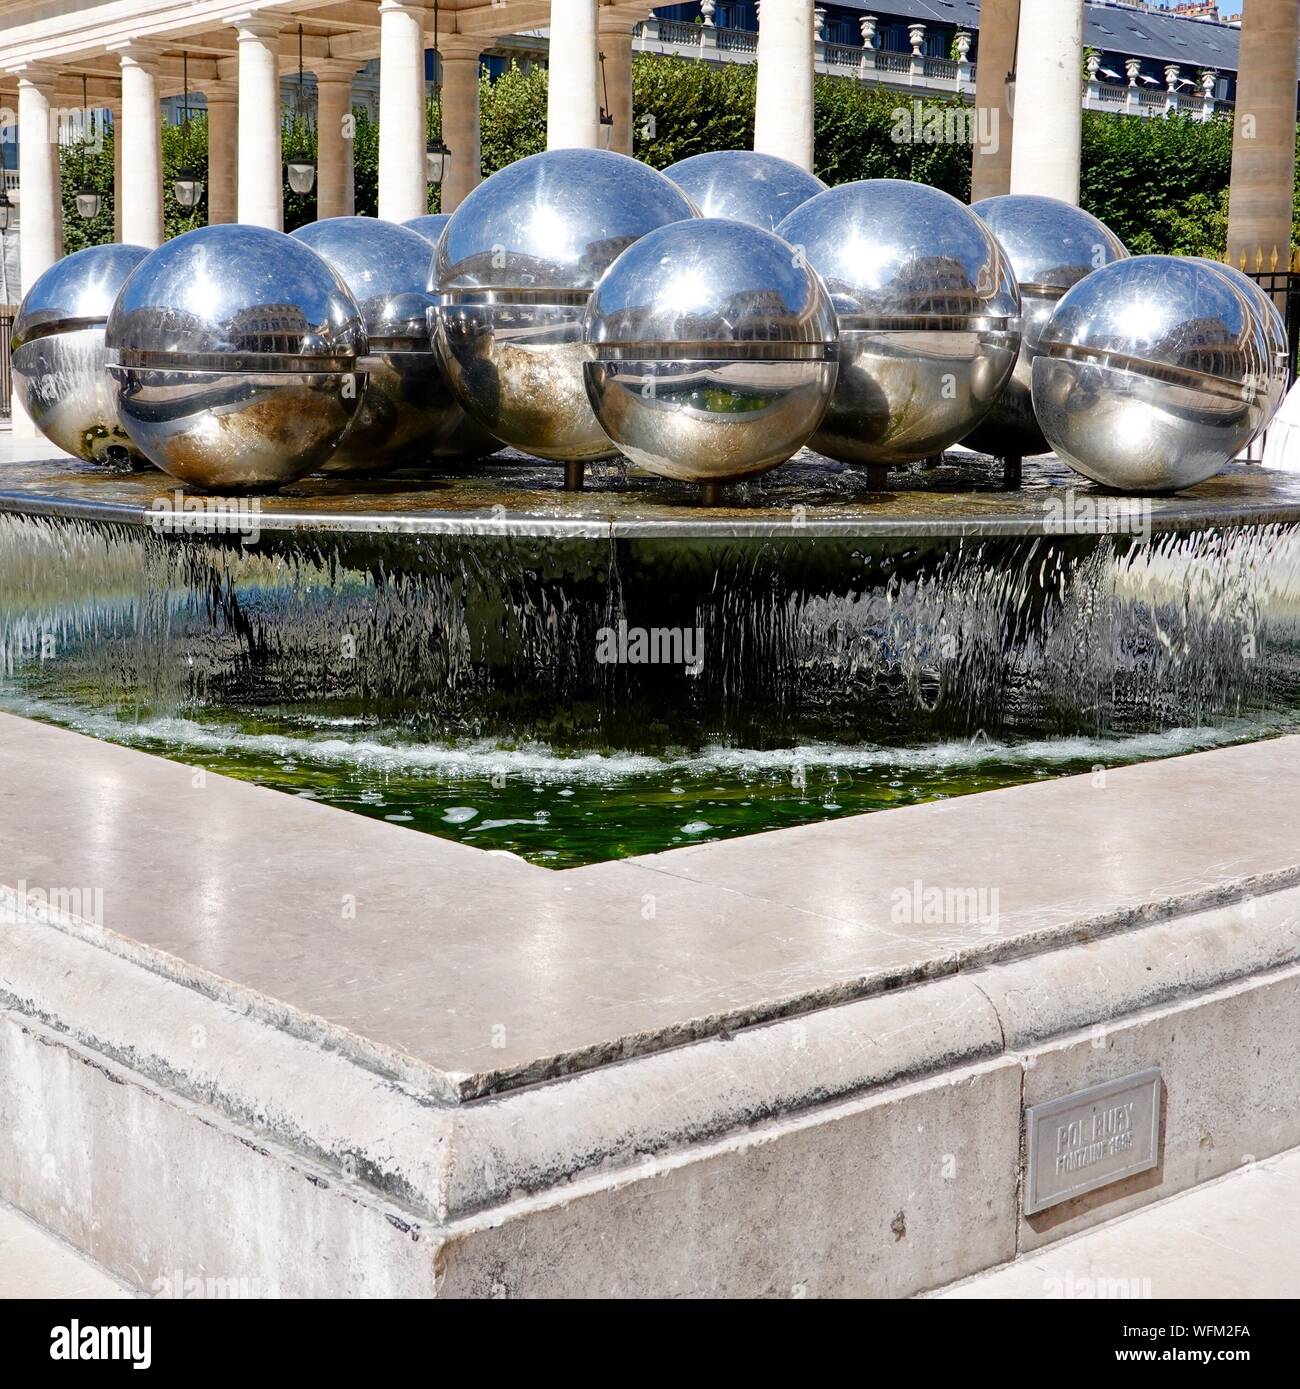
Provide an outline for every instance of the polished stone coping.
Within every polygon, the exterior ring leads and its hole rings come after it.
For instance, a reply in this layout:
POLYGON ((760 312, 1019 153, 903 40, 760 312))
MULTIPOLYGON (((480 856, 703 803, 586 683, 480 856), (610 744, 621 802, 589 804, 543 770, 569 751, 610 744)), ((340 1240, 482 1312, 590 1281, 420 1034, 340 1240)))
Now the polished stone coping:
POLYGON ((77 889, 102 912, 52 911, 51 923, 208 996, 448 1102, 466 1100, 884 992, 1300 883, 1300 737, 1284 739, 768 833, 559 873, 12 716, 0 714, 0 884, 40 905, 42 892, 77 889), (962 894, 977 906, 965 921, 927 919, 925 889, 962 894))
MULTIPOLYGON (((907 539, 1155 533, 1300 522, 1300 476, 1237 463, 1196 488, 1172 497, 1128 498, 1103 492, 1050 456, 1025 460, 1021 487, 1003 489, 1001 465, 988 457, 952 450, 941 466, 892 469, 887 490, 870 491, 865 473, 806 451, 761 479, 727 490, 723 506, 703 507, 697 487, 638 476, 621 467, 591 465, 589 487, 580 493, 562 490, 563 468, 507 451, 489 460, 422 476, 406 475, 370 480, 311 477, 255 502, 259 530, 270 532, 517 538, 551 540, 817 538, 907 539)), ((154 470, 123 474, 77 461, 41 442, 0 441, 0 512, 163 528, 157 506, 175 509, 179 483, 154 470)))

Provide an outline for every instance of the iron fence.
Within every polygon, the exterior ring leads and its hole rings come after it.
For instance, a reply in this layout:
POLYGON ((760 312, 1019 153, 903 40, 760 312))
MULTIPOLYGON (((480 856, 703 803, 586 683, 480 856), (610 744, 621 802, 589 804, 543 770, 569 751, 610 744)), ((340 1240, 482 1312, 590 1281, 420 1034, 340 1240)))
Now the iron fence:
POLYGON ((0 418, 9 418, 11 414, 12 385, 11 362, 11 342, 16 306, 12 305, 0 306, 0 418))
MULTIPOLYGON (((1272 299, 1282 313, 1286 326, 1288 345, 1288 391, 1297 379, 1297 365, 1300 360, 1300 272, 1289 268, 1282 270, 1259 270, 1246 272, 1272 299)), ((1269 433, 1266 429, 1251 445, 1246 455, 1248 461, 1262 463, 1269 433)))

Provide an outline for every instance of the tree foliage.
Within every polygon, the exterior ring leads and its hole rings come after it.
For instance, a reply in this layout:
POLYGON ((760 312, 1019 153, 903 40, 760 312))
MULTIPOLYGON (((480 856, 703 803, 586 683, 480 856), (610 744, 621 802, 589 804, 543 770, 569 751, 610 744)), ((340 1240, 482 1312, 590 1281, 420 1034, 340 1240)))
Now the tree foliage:
MULTIPOLYGON (((1081 201, 1120 235, 1134 252, 1221 255, 1225 249, 1233 125, 1227 116, 1203 122, 1186 115, 1144 118, 1088 112, 1084 114, 1081 201)), ((830 184, 865 178, 906 178, 940 187, 962 199, 969 197, 971 110, 960 97, 922 99, 844 78, 818 77, 815 83, 815 171, 830 184)), ((711 65, 679 58, 639 55, 633 62, 636 155, 657 169, 709 150, 752 147, 757 69, 749 64, 711 65)), ((481 78, 481 172, 486 176, 515 160, 546 148, 547 70, 513 67, 495 80, 481 78)), ((62 152, 65 249, 113 240, 113 134, 110 129, 98 150, 62 152), (102 194, 101 213, 88 223, 76 216, 74 199, 84 165, 89 180, 102 194)), ((352 128, 356 212, 378 214, 378 124, 357 107, 352 128)), ((165 231, 168 237, 207 221, 207 195, 193 211, 177 207, 170 183, 182 161, 182 128, 168 125, 163 133, 165 231)), ((316 156, 316 135, 312 123, 293 117, 284 126, 284 153, 316 156)), ((285 188, 285 226, 291 230, 316 216, 316 194, 296 195, 285 188)), ((202 115, 191 121, 189 161, 207 183, 207 121, 202 115)), ((438 97, 428 103, 426 126, 431 137, 442 130, 438 97)), ((429 209, 439 209, 438 189, 430 189, 429 209)))

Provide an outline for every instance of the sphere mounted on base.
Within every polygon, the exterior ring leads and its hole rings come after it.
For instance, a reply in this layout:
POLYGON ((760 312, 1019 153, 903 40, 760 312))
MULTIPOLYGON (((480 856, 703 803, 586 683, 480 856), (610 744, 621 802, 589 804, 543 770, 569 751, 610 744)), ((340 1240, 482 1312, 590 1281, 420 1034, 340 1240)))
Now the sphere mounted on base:
POLYGON ((1019 287, 1022 304, 1022 342, 1013 373, 993 407, 964 443, 976 450, 1007 459, 1047 453, 1051 449, 1034 416, 1032 401, 1032 368, 1042 331, 1063 295, 1096 269, 1129 256, 1126 247, 1104 223, 1077 206, 1052 198, 1026 195, 1008 195, 981 200, 970 208, 996 235, 1008 258, 1019 287))
POLYGON ((1270 359, 1269 339, 1246 292, 1214 264, 1193 259, 1141 255, 1099 269, 1065 295, 1042 332, 1032 374, 1033 406, 1044 434, 1059 457, 1084 476, 1111 489, 1140 493, 1165 493, 1196 485, 1217 473, 1266 426, 1287 364, 1270 359))
POLYGON ((670 166, 662 172, 690 197, 703 217, 740 221, 770 231, 805 202, 828 188, 822 180, 790 161, 771 155, 748 150, 725 150, 693 156, 670 166))
POLYGON ((584 336, 594 358, 585 367, 588 393, 603 430, 631 461, 668 478, 712 485, 747 477, 781 464, 801 448, 818 425, 834 387, 837 369, 836 318, 821 281, 777 235, 740 222, 698 218, 653 230, 618 258, 598 283, 586 310, 584 336))
POLYGON ((837 313, 840 341, 838 382, 827 413, 809 447, 839 460, 876 469, 932 457, 968 435, 993 406, 1013 370, 1020 343, 1020 298, 1005 255, 989 229, 967 207, 940 190, 899 180, 874 180, 837 186, 803 203, 777 230, 821 276, 837 313))
POLYGON ((466 409, 497 438, 537 457, 574 464, 615 456, 615 449, 597 421, 586 392, 583 369, 589 355, 582 339, 582 316, 597 280, 622 252, 654 228, 698 215, 692 203, 673 183, 643 163, 620 154, 592 149, 557 149, 518 160, 476 187, 456 209, 438 242, 430 285, 437 291, 436 343, 454 389, 466 409))
POLYGON ((451 216, 448 212, 418 216, 407 220, 400 225, 418 233, 435 246, 451 216))
POLYGON ((355 413, 365 384, 357 362, 368 346, 363 321, 355 301, 329 265, 307 246, 277 231, 238 223, 204 227, 164 243, 140 264, 116 300, 106 330, 109 370, 117 384, 118 415, 136 445, 159 467, 184 482, 209 490, 255 491, 273 489, 317 469, 335 448, 355 413))
MULTIPOLYGON (((1270 360, 1286 367, 1290 360, 1290 345, 1286 320, 1272 298, 1258 282, 1236 267, 1223 263, 1202 258, 1197 258, 1227 277, 1242 290, 1255 310, 1256 316, 1265 334, 1270 360)), ((1270 378, 1272 389, 1267 401, 1266 420, 1261 427, 1261 433, 1277 412, 1286 398, 1290 370, 1272 371, 1270 378)))
POLYGON ((62 450, 88 462, 122 464, 147 462, 118 419, 115 387, 106 373, 105 327, 115 299, 129 275, 150 254, 147 248, 122 243, 87 248, 57 261, 35 281, 16 312, 12 336, 13 387, 23 408, 43 435, 62 450))
POLYGON ((433 301, 426 288, 431 260, 430 243, 415 230, 375 218, 347 216, 316 221, 290 234, 324 259, 339 276, 361 309, 369 344, 366 389, 356 414, 337 447, 319 468, 327 474, 376 475, 400 466, 431 462, 435 458, 474 458, 495 452, 501 444, 467 418, 451 391, 429 339, 428 315, 433 301))

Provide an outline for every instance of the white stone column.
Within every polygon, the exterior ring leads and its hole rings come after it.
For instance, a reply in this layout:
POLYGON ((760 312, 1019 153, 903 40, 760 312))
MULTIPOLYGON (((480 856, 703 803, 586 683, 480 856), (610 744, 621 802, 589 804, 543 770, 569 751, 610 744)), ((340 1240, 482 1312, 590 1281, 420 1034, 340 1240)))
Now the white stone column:
POLYGON ((442 138, 451 153, 450 171, 441 188, 441 211, 452 212, 481 180, 481 138, 479 88, 482 40, 452 38, 440 39, 441 49, 439 56, 442 72, 442 138))
POLYGON ((283 227, 283 176, 278 42, 281 22, 259 15, 235 19, 238 39, 237 221, 282 231, 283 227))
POLYGON ((381 0, 379 124, 378 217, 399 223, 427 212, 424 55, 425 6, 398 0, 381 0))
POLYGON ((55 138, 50 142, 49 151, 52 167, 52 176, 54 191, 54 249, 55 259, 61 259, 65 253, 64 244, 61 143, 60 132, 56 132, 55 138))
POLYGON ((1010 193, 1049 196, 1077 205, 1079 197, 1082 122, 1083 0, 1037 0, 1021 6, 1016 71, 1016 108, 1025 118, 1014 123, 1010 193))
POLYGON ((599 85, 596 0, 551 0, 547 133, 548 148, 596 148, 599 143, 599 85))
POLYGON ((634 27, 644 15, 643 9, 638 13, 610 7, 601 7, 598 19, 598 51, 605 54, 604 77, 601 94, 602 103, 607 88, 610 113, 614 120, 610 149, 631 156, 633 148, 632 39, 634 27))
POLYGON ((352 130, 352 89, 356 65, 350 61, 331 60, 314 65, 317 88, 317 214, 319 219, 350 215, 353 209, 350 193, 349 167, 354 153, 352 130))
POLYGON ((237 89, 233 83, 214 80, 205 90, 208 138, 207 183, 208 225, 234 222, 237 218, 237 184, 238 114, 237 89))
POLYGON ((756 151, 784 158, 811 171, 813 162, 814 9, 812 0, 763 0, 760 6, 757 57, 758 64, 754 147, 756 151))
MULTIPOLYGON (((18 299, 57 259, 56 222, 58 194, 49 147, 51 136, 51 109, 56 74, 51 71, 30 67, 18 72, 19 200, 20 209, 19 236, 21 283, 18 299)), ((16 438, 35 438, 39 434, 14 392, 12 399, 12 432, 16 438)))
POLYGON ((122 167, 121 212, 122 240, 127 243, 148 247, 160 246, 163 237, 163 177, 161 147, 161 116, 158 87, 158 52, 133 42, 117 49, 121 67, 121 133, 124 155, 122 167))
POLYGON ((111 106, 114 150, 114 179, 113 188, 114 210, 114 237, 117 242, 122 242, 123 157, 123 146, 120 102, 111 106))

